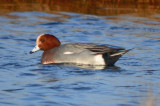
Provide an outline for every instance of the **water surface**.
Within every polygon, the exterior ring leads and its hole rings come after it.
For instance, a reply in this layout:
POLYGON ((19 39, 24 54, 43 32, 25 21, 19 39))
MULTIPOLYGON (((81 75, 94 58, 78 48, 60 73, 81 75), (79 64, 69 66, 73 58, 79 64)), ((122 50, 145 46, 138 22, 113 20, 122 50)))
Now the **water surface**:
MULTIPOLYGON (((9 9, 8 12, 1 11, 0 20, 0 48, 1 52, 0 59, 0 76, 1 74, 0 83, 0 106, 8 106, 12 105, 19 106, 23 105, 26 106, 43 106, 64 105, 69 106, 73 105, 110 106, 121 106, 125 105, 133 106, 151 104, 154 102, 157 106, 159 103, 159 97, 160 93, 159 89, 160 85, 160 81, 159 77, 160 73, 160 14, 153 9, 152 8, 153 13, 149 15, 138 12, 133 12, 135 7, 115 15, 115 11, 123 10, 123 8, 117 7, 119 8, 108 8, 114 12, 111 14, 104 13, 100 14, 94 14, 101 10, 96 9, 96 12, 88 14, 85 12, 66 11, 54 11, 51 9, 50 11, 38 10, 32 11, 20 9, 22 11, 9 9), (40 62, 42 52, 38 52, 31 55, 28 52, 34 47, 36 38, 39 34, 46 33, 53 34, 61 40, 62 44, 74 42, 88 43, 107 44, 123 47, 127 49, 134 48, 133 50, 126 54, 116 63, 114 67, 110 67, 104 68, 105 67, 79 66, 63 64, 59 65, 42 65, 40 62)), ((109 11, 107 7, 102 9, 107 11, 109 11)), ((32 3, 27 5, 33 5, 32 3)))

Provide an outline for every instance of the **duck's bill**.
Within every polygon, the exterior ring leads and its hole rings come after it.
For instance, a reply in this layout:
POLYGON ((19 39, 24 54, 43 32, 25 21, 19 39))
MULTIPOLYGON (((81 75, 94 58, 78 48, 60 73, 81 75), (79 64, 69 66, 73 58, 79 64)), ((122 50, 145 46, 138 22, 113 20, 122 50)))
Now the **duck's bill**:
POLYGON ((32 49, 34 50, 30 51, 30 55, 31 54, 35 52, 40 50, 40 49, 37 45, 32 49))

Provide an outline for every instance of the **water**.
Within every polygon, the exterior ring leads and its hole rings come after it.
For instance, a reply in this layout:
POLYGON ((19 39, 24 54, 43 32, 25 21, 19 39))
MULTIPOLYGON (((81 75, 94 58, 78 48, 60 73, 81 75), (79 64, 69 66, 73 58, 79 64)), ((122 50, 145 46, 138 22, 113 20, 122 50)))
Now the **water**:
POLYGON ((127 105, 131 106, 144 105, 154 102, 155 106, 159 104, 159 97, 160 93, 159 89, 160 85, 160 34, 160 14, 155 14, 151 16, 137 16, 132 14, 114 15, 109 16, 105 15, 100 16, 96 15, 68 12, 60 11, 52 13, 37 11, 27 11, 23 12, 13 11, 0 15, 0 51, 1 49, 0 56, 0 106, 22 106, 20 105, 28 106, 59 106, 64 105, 68 106, 77 105, 106 106, 122 106, 127 105), (42 65, 40 62, 42 52, 38 52, 31 55, 28 52, 34 47, 36 38, 39 34, 48 33, 53 34, 61 40, 62 44, 74 42, 88 43, 107 44, 123 47, 127 49, 135 48, 133 50, 126 54, 116 63, 114 67, 103 67, 81 66, 63 64, 59 65, 42 65))

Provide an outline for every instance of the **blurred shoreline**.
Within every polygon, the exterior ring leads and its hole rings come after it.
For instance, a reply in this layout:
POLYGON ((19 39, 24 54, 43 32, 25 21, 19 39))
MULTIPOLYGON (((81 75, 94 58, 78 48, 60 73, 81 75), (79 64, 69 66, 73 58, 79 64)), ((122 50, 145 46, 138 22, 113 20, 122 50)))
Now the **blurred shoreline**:
POLYGON ((129 14, 133 14, 137 16, 144 16, 142 17, 153 15, 158 13, 159 15, 160 11, 160 1, 158 0, 1 0, 0 9, 0 13, 3 14, 13 12, 37 11, 44 12, 53 13, 61 11, 66 12, 81 13, 86 14, 90 14, 102 16, 111 16, 129 14))

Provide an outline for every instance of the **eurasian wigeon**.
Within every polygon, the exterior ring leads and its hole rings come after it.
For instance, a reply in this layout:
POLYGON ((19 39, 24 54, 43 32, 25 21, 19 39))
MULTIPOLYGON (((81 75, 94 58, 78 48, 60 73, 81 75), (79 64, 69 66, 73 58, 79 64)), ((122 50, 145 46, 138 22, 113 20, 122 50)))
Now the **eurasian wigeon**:
POLYGON ((42 50, 44 51, 41 59, 41 63, 43 64, 62 63, 75 63, 79 64, 96 65, 104 65, 109 66, 114 65, 115 62, 123 55, 127 52, 129 51, 122 48, 118 48, 110 47, 103 45, 98 45, 90 43, 70 43, 61 45, 60 41, 53 35, 49 34, 43 34, 38 36, 36 41, 36 45, 30 53, 31 54, 37 51, 42 50))

